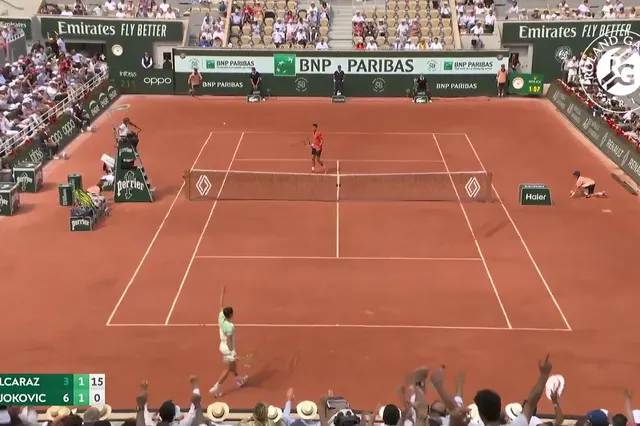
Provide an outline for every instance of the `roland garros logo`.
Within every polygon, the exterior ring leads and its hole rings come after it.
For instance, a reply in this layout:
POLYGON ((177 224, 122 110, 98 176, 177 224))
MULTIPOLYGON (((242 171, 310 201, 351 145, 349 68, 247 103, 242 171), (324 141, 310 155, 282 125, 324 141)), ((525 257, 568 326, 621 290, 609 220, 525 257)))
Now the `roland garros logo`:
POLYGON ((640 35, 633 32, 627 32, 623 34, 612 32, 594 39, 585 50, 585 54, 589 55, 585 63, 579 70, 580 83, 590 101, 605 111, 612 112, 620 109, 611 104, 612 99, 628 109, 634 111, 640 108, 640 35), (606 97, 597 96, 599 91, 607 95, 606 97))

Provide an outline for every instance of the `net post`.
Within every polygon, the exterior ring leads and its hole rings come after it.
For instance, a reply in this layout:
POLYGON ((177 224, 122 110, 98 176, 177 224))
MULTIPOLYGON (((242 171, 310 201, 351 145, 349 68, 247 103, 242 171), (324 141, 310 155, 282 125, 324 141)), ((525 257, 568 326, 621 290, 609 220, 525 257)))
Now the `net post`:
POLYGON ((187 188, 185 192, 188 201, 192 200, 191 199, 191 192, 190 194, 191 188, 190 182, 191 178, 191 171, 187 170, 183 176, 184 181, 186 188, 187 188))

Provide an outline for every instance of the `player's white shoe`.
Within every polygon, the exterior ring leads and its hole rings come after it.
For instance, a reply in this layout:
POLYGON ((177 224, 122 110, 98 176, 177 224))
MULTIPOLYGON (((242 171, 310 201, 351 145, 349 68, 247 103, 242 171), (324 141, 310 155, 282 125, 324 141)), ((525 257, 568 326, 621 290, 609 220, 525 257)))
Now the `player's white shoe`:
POLYGON ((239 377, 236 379, 238 387, 242 387, 247 383, 248 377, 249 376, 241 376, 243 377, 239 377))
POLYGON ((216 398, 222 396, 222 393, 220 384, 217 384, 209 390, 209 393, 216 398))

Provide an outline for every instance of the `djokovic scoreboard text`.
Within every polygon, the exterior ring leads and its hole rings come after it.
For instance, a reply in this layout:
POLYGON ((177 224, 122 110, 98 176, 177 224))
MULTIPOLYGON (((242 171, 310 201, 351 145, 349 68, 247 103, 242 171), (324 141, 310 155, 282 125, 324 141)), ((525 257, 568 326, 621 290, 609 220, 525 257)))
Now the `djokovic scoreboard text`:
POLYGON ((94 404, 105 404, 106 384, 105 374, 0 374, 0 405, 59 406, 88 406, 94 404))

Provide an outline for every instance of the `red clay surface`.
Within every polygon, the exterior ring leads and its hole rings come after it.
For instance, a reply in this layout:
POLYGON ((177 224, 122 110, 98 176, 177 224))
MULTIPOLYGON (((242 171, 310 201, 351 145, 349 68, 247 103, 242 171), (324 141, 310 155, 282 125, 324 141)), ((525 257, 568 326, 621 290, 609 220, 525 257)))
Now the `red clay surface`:
MULTIPOLYGON (((352 102, 341 106, 313 100, 307 105, 279 100, 254 106, 239 101, 196 100, 184 97, 124 97, 118 102, 131 107, 102 120, 103 128, 76 147, 70 159, 47 168, 45 192, 23 196, 24 213, 0 220, 3 302, 0 318, 6 330, 0 360, 5 372, 107 373, 107 401, 116 408, 133 408, 138 382, 149 379, 152 406, 167 398, 186 402, 189 374, 199 374, 203 387, 210 388, 221 370, 216 324, 220 287, 225 284, 237 315, 239 353, 257 353, 250 386, 223 397, 233 407, 251 407, 258 400, 281 406, 286 388, 295 387, 298 398, 314 399, 330 387, 361 409, 395 399, 395 390, 405 372, 417 366, 446 364, 451 371, 467 370, 467 401, 480 386, 496 388, 506 402, 523 400, 537 375, 537 359, 551 352, 555 372, 565 375, 564 411, 577 414, 592 408, 622 409, 622 389, 640 380, 640 336, 637 317, 638 280, 634 273, 639 235, 637 202, 609 178, 609 172, 541 101, 444 101, 420 107, 406 101, 352 102), (180 193, 183 172, 189 168, 308 172, 307 150, 298 142, 316 121, 325 133, 325 155, 332 168, 339 159, 341 172, 361 173, 490 170, 502 202, 475 204, 452 202, 422 203, 340 203, 338 227, 335 203, 281 202, 218 202, 190 202, 180 193), (112 214, 94 233, 69 233, 67 209, 58 206, 56 184, 66 181, 67 173, 81 172, 89 185, 101 176, 99 156, 113 151, 110 126, 126 114, 144 129, 140 151, 159 198, 154 204, 115 204, 112 214), (519 207, 516 187, 521 183, 547 183, 557 202, 553 207, 519 207), (574 168, 594 178, 612 197, 606 200, 568 199, 574 168)), ((539 411, 552 411, 546 400, 539 411)))

